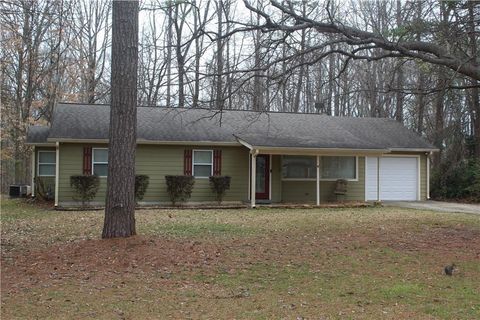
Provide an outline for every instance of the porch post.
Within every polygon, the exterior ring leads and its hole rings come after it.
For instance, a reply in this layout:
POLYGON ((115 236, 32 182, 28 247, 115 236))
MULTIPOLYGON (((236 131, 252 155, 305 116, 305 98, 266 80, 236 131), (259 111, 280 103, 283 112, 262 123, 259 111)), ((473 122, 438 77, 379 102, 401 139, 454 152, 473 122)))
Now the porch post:
POLYGON ((426 178, 426 197, 428 201, 430 198, 430 157, 431 153, 432 152, 428 153, 426 159, 427 163, 426 178))
POLYGON ((320 204, 320 165, 320 156, 317 155, 316 158, 316 205, 319 206, 320 204))
POLYGON ((35 182, 36 166, 35 151, 35 147, 34 145, 32 149, 31 162, 31 196, 34 197, 35 195, 35 182))
POLYGON ((56 208, 58 206, 59 192, 59 143, 57 140, 56 145, 56 166, 55 171, 56 169, 55 176, 55 202, 54 204, 56 208))
POLYGON ((251 202, 251 208, 255 208, 256 198, 255 196, 256 192, 256 153, 252 153, 251 156, 251 198, 250 196, 251 202))
POLYGON ((380 198, 380 161, 380 156, 378 156, 377 159, 377 201, 381 201, 380 198))

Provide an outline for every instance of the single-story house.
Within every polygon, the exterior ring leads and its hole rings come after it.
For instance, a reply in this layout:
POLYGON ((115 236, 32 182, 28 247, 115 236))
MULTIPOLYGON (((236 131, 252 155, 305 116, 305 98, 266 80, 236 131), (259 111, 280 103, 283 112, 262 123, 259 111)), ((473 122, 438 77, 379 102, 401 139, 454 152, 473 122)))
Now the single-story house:
MULTIPOLYGON (((347 180, 347 191, 342 199, 347 201, 424 200, 429 198, 429 157, 437 149, 415 133, 394 120, 382 118, 337 117, 319 114, 302 114, 227 110, 189 109, 158 107, 137 107, 137 122, 136 173, 149 175, 150 183, 142 203, 146 205, 170 204, 166 190, 165 175, 191 175, 195 177, 195 185, 189 202, 196 203, 215 201, 207 177, 214 175, 231 175, 231 188, 227 191, 225 202, 249 203, 253 206, 258 203, 305 203, 318 204, 336 200, 334 192, 338 179, 347 180)), ((93 174, 100 176, 101 186, 92 204, 104 204, 108 158, 108 141, 110 106, 60 103, 55 108, 51 126, 31 126, 28 132, 27 143, 33 146, 32 163, 32 186, 36 177, 54 193, 56 207, 78 205, 74 200, 74 191, 70 185, 70 175, 93 174)))

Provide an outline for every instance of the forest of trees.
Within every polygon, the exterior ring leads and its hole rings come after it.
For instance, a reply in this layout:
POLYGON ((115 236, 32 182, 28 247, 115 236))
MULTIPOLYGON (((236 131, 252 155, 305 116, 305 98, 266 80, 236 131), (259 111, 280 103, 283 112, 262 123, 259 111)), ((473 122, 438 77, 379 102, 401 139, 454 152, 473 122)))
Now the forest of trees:
MULTIPOLYGON (((228 109, 293 112, 324 113, 332 116, 379 117, 394 118, 423 136, 441 150, 433 156, 432 194, 441 197, 480 197, 480 67, 479 62, 480 2, 420 0, 416 1, 384 0, 277 1, 193 0, 187 1, 152 0, 142 1, 140 9, 138 77, 138 104, 144 106, 228 109)), ((29 182, 31 150, 24 144, 28 125, 49 123, 55 103, 59 101, 93 103, 110 103, 111 20, 111 0, 8 0, 0 2, 1 48, 0 57, 1 65, 2 193, 11 182, 29 182)))

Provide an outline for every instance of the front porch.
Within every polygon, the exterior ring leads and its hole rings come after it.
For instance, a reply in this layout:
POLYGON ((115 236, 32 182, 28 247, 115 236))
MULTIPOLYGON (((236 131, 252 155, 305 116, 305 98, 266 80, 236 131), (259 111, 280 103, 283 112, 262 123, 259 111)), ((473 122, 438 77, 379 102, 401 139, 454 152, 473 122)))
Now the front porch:
POLYGON ((250 164, 249 169, 249 201, 251 207, 262 206, 299 206, 315 207, 343 202, 360 203, 365 203, 365 155, 350 153, 317 153, 293 150, 277 150, 273 153, 272 150, 251 149, 249 155, 250 164), (344 195, 335 195, 338 179, 343 179, 347 181, 347 187, 344 195))

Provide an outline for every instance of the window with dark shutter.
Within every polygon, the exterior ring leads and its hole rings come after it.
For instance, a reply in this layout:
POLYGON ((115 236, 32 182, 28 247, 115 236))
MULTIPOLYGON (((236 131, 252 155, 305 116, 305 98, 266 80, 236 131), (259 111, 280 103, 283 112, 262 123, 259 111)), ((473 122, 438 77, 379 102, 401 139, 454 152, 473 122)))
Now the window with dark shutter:
POLYGON ((221 150, 218 149, 213 151, 213 175, 216 176, 220 176, 221 174, 221 160, 222 155, 221 150))
POLYGON ((192 151, 191 149, 188 149, 184 150, 184 175, 189 176, 193 175, 192 174, 192 151))
POLYGON ((92 147, 84 147, 83 154, 83 174, 86 175, 90 175, 92 174, 91 170, 92 166, 92 147))

